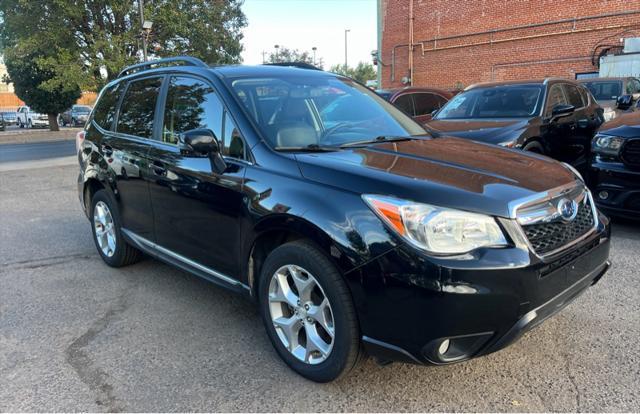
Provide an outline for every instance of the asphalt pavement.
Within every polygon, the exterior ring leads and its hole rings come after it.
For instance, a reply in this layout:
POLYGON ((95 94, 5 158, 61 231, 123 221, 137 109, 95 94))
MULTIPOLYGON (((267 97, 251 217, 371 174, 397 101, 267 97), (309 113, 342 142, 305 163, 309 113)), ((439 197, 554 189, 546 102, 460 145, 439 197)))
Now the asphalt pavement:
POLYGON ((6 144, 0 145, 0 163, 16 162, 57 158, 75 155, 75 141, 69 140, 59 140, 57 141, 11 144, 6 144))
POLYGON ((281 362, 269 342, 255 307, 246 300, 191 275, 151 259, 118 270, 104 265, 95 251, 88 222, 80 208, 76 192, 77 165, 57 166, 35 162, 27 168, 0 171, 0 411, 489 411, 640 411, 640 226, 625 222, 614 224, 612 246, 612 268, 602 280, 558 314, 503 351, 464 363, 435 368, 398 364, 381 367, 368 358, 344 380, 322 385, 302 379, 281 362))

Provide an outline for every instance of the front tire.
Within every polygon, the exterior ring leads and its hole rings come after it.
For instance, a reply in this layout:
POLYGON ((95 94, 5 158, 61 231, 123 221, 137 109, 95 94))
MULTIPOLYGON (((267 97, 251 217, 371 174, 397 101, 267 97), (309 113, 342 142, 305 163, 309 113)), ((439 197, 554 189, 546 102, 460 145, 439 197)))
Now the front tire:
POLYGON ((267 258, 261 270, 258 291, 261 313, 267 333, 276 351, 289 367, 304 377, 317 382, 326 382, 334 380, 346 374, 356 365, 360 351, 359 330, 355 309, 348 289, 341 275, 331 261, 310 242, 296 241, 279 246, 267 258))
POLYGON ((104 190, 98 190, 91 199, 91 209, 90 216, 92 227, 93 239, 99 254, 105 263, 112 267, 120 267, 135 263, 141 259, 141 252, 127 243, 122 236, 120 216, 117 208, 108 193, 104 190))
POLYGON ((543 155, 544 151, 540 143, 536 141, 534 141, 527 143, 523 148, 524 151, 529 151, 534 153, 543 155))

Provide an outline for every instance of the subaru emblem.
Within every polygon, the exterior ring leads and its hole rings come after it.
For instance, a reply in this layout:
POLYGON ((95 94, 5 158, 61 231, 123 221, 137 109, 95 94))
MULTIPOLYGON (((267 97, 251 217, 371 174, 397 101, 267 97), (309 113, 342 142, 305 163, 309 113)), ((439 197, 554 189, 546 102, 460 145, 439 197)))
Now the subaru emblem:
POLYGON ((564 198, 558 202, 557 207, 557 211, 562 219, 566 222, 570 222, 577 216, 578 210, 578 206, 575 200, 571 200, 564 198))

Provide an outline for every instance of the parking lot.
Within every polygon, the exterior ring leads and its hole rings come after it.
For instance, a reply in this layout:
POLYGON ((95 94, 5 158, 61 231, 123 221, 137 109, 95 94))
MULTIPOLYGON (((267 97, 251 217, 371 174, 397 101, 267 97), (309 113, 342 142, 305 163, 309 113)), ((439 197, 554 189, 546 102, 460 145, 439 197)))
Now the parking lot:
POLYGON ((613 224, 612 270, 594 287, 559 314, 504 351, 461 364, 439 367, 426 367, 398 364, 381 367, 369 359, 344 380, 322 385, 306 381, 287 368, 273 350, 254 306, 244 299, 179 270, 149 259, 128 268, 112 269, 103 264, 95 250, 88 223, 79 207, 75 186, 77 166, 33 163, 26 168, 5 168, 0 174, 0 410, 6 411, 458 411, 640 411, 640 289, 640 226, 627 222, 613 224))

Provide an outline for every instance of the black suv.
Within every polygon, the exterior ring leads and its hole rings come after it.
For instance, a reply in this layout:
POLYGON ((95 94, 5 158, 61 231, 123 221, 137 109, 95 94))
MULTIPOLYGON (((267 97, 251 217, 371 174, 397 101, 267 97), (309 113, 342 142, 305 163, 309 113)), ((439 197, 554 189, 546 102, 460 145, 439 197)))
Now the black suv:
POLYGON ((77 187, 100 255, 110 267, 134 263, 143 252, 230 289, 247 295, 257 302, 269 337, 282 360, 299 373, 315 381, 330 381, 353 368, 362 349, 382 360, 442 365, 498 351, 563 307, 602 276, 608 267, 610 229, 606 218, 599 214, 583 181, 572 168, 542 156, 454 138, 431 139, 419 124, 369 89, 348 78, 316 70, 266 65, 210 67, 193 58, 173 58, 129 67, 104 88, 84 130, 78 136, 80 171, 77 187))
POLYGON ((472 85, 450 100, 427 124, 427 129, 435 136, 455 136, 540 153, 581 168, 587 165, 591 140, 600 125, 604 122, 603 111, 586 88, 575 81, 549 78, 544 80, 536 81, 501 82, 472 85))
POLYGON ((599 207, 608 214, 636 220, 640 220, 640 111, 620 115, 613 120, 605 123, 594 138, 592 146, 593 157, 591 165, 592 173, 591 183, 596 195, 596 202, 599 207))

